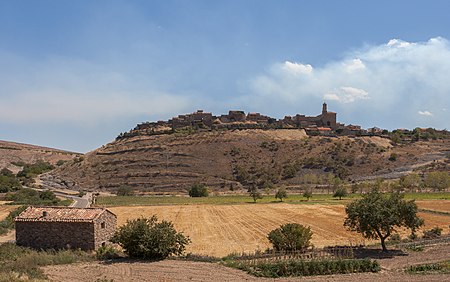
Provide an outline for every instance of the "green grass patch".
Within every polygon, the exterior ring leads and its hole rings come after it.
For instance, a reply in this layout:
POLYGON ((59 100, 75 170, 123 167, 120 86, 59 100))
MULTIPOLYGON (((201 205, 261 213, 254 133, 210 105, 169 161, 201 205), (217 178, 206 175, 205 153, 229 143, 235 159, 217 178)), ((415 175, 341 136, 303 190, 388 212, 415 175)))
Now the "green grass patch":
POLYGON ((41 266, 52 265, 68 264, 83 261, 91 261, 95 259, 93 255, 82 251, 65 250, 57 251, 37 251, 15 245, 11 243, 6 243, 1 245, 0 246, 0 281, 18 281, 38 279, 45 279, 47 278, 40 268, 41 266))
POLYGON ((295 276, 329 275, 336 274, 341 274, 365 272, 378 272, 380 269, 378 262, 374 260, 364 259, 344 259, 334 260, 331 259, 327 260, 313 260, 309 261, 301 260, 284 260, 272 262, 260 261, 253 262, 251 261, 241 261, 231 260, 224 263, 227 266, 243 270, 254 276, 261 277, 269 277, 273 278, 295 276))
POLYGON ((406 271, 407 272, 411 274, 432 274, 436 273, 441 274, 450 274, 450 260, 449 260, 437 263, 414 265, 407 268, 406 271))
MULTIPOLYGON (((96 203, 97 206, 129 206, 174 205, 208 204, 216 205, 227 204, 255 204, 249 195, 227 195, 203 197, 190 197, 186 196, 118 196, 98 197, 96 203)), ((298 204, 346 204, 352 200, 361 198, 361 194, 350 194, 341 200, 332 197, 332 194, 313 194, 313 197, 308 201, 304 198, 302 194, 288 194, 287 198, 283 199, 283 203, 298 204)), ((439 193, 405 193, 405 199, 431 200, 432 199, 450 199, 450 192, 441 192, 439 193)), ((262 199, 258 200, 256 204, 281 203, 280 200, 275 198, 274 195, 263 195, 262 199)))

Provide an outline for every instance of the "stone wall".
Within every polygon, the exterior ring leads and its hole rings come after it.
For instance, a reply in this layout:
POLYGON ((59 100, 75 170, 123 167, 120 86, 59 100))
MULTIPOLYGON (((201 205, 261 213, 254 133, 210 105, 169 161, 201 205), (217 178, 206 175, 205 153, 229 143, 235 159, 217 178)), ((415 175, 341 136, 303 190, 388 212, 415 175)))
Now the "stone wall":
POLYGON ((95 250, 104 244, 108 244, 109 239, 112 237, 116 229, 117 219, 115 215, 108 211, 104 211, 94 222, 53 222, 31 221, 16 221, 16 241, 17 245, 39 249, 63 249, 67 248, 87 250, 95 250))
POLYGON ((116 230, 117 223, 117 219, 115 215, 106 210, 106 211, 101 214, 94 222, 94 230, 95 240, 94 244, 96 250, 104 244, 108 245, 109 240, 110 240, 116 230))
POLYGON ((59 249, 70 248, 86 250, 92 250, 95 248, 94 239, 94 224, 87 222, 51 222, 29 221, 18 221, 16 224, 16 241, 17 245, 39 249, 59 249))

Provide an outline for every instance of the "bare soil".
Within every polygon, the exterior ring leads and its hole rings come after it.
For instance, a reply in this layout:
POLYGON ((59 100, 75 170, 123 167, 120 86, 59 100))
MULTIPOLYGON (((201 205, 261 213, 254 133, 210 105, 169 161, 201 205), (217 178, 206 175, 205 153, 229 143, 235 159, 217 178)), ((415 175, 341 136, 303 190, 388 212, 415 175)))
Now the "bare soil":
POLYGON ((129 260, 110 263, 99 262, 45 267, 44 271, 52 281, 94 281, 102 279, 106 281, 112 280, 116 282, 123 281, 440 281, 448 281, 449 276, 441 274, 423 275, 411 275, 402 271, 409 265, 435 262, 450 259, 450 246, 443 246, 427 248, 422 252, 403 253, 387 259, 378 259, 383 269, 380 273, 369 273, 338 275, 332 275, 308 277, 295 277, 275 279, 258 278, 241 271, 225 267, 217 263, 210 263, 170 260, 155 262, 146 262, 129 260))
POLYGON ((50 162, 52 164, 56 164, 57 161, 62 160, 66 161, 71 159, 82 154, 71 152, 45 147, 32 145, 13 142, 5 141, 0 141, 0 169, 5 168, 5 167, 9 169, 15 173, 19 172, 21 168, 14 165, 13 162, 33 163, 39 160, 50 162))

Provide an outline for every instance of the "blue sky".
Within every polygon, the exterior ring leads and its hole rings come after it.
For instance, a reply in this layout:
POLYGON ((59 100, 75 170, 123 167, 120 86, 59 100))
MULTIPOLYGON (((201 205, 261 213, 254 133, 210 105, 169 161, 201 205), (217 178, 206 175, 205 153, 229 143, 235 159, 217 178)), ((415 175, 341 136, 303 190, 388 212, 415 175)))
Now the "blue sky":
POLYGON ((298 113, 314 115, 320 113, 322 101, 327 100, 330 110, 337 111, 339 122, 392 129, 422 127, 449 128, 450 112, 450 16, 450 1, 366 1, 265 1, 259 0, 193 1, 81 1, 11 1, 0 1, 0 139, 48 146, 82 152, 87 152, 113 140, 120 132, 127 131, 140 122, 164 119, 201 108, 219 115, 233 109, 256 111, 279 118, 298 113))

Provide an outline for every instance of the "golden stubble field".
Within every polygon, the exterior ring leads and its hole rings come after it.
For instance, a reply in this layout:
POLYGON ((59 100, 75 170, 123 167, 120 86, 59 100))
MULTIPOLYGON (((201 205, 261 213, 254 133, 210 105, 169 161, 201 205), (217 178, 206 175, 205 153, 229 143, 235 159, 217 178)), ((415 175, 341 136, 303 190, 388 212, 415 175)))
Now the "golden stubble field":
MULTIPOLYGON (((154 214, 159 218, 172 221, 177 229, 190 237, 193 242, 187 247, 187 252, 221 257, 234 252, 253 252, 257 250, 264 250, 270 246, 267 237, 267 233, 285 223, 295 222, 311 227, 314 234, 312 241, 316 248, 331 245, 343 245, 369 243, 358 234, 347 230, 343 226, 345 215, 345 205, 325 205, 287 204, 281 203, 279 204, 260 204, 222 205, 181 205, 159 206, 138 206, 114 207, 108 208, 118 216, 118 226, 125 224, 126 220, 142 217, 149 217, 154 214)), ((425 230, 439 225, 443 229, 445 234, 449 232, 450 216, 426 213, 420 212, 420 216, 426 220, 425 230)))
POLYGON ((6 218, 9 213, 10 212, 15 209, 17 208, 17 206, 11 205, 6 205, 4 204, 9 202, 1 201, 0 202, 0 220, 2 220, 6 218))

